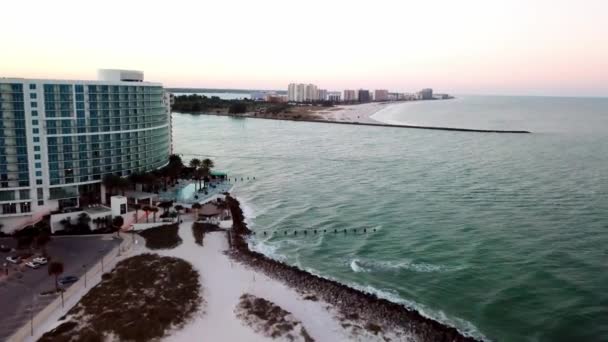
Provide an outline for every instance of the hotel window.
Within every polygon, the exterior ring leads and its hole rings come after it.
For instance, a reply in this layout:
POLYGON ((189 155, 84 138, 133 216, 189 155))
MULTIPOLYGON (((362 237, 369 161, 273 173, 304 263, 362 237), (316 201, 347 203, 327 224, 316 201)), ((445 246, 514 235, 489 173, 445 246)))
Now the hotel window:
POLYGON ((42 163, 36 162, 35 165, 36 168, 41 168, 42 167, 41 164, 42 163))
POLYGON ((32 112, 32 116, 38 116, 38 111, 37 110, 33 110, 32 112))
POLYGON ((43 184, 43 180, 41 179, 37 179, 36 182, 37 185, 42 185, 43 184))
POLYGON ((40 141, 40 138, 38 137, 33 137, 33 142, 37 143, 38 142, 40 141))
POLYGON ((35 102, 31 102, 31 107, 33 108, 37 108, 37 103, 35 102))
MULTIPOLYGON (((33 128, 33 132, 34 134, 38 134, 39 133, 39 129, 37 128, 33 128)), ((50 132, 49 133, 50 135, 50 132)))
POLYGON ((24 203, 20 203, 20 209, 21 213, 26 213, 31 211, 31 204, 30 202, 26 202, 24 203))
POLYGON ((41 159, 41 155, 39 154, 35 154, 35 158, 36 160, 40 160, 41 159))
POLYGON ((29 84, 29 89, 31 90, 35 90, 36 88, 36 84, 29 84))
POLYGON ((30 99, 35 99, 33 100, 37 99, 37 94, 35 93, 30 93, 30 99))
POLYGON ((37 206, 43 206, 44 204, 44 200, 38 200, 37 204, 39 205, 37 206))
POLYGON ((42 177, 42 171, 36 171, 35 173, 36 177, 42 177))
POLYGON ((32 120, 32 124, 34 125, 38 125, 39 123, 39 121, 37 120, 32 120))
POLYGON ((34 146, 34 151, 39 152, 41 150, 40 147, 41 146, 34 146))

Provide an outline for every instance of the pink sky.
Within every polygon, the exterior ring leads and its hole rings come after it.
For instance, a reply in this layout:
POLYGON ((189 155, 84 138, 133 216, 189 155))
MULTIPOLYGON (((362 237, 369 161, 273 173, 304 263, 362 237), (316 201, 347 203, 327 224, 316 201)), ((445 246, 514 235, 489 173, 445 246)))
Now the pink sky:
POLYGON ((536 0, 388 1, 328 1, 312 0, 300 2, 228 0, 208 2, 194 1, 175 1, 162 3, 108 0, 92 6, 89 2, 56 0, 39 2, 13 1, 3 4, 3 41, 0 76, 11 77, 64 78, 93 79, 98 68, 122 68, 144 70, 147 80, 160 82, 169 87, 247 88, 285 89, 290 82, 314 83, 331 90, 350 88, 386 88, 396 91, 415 91, 424 87, 432 87, 438 91, 451 93, 608 96, 608 0, 536 0))

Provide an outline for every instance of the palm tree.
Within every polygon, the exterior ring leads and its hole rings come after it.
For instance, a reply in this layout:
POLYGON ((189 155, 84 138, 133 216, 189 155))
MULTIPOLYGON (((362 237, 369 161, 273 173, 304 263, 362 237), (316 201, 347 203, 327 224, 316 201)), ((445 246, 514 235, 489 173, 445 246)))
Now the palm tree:
POLYGON ((151 211, 151 207, 146 205, 142 209, 146 214, 146 223, 149 223, 149 212, 151 211))
POLYGON ((173 202, 171 201, 165 201, 160 203, 159 202, 158 207, 159 207, 163 209, 163 213, 166 213, 169 208, 173 206, 173 202))
POLYGON ((115 216, 112 220, 112 224, 113 228, 116 228, 116 233, 118 237, 119 235, 119 231, 123 225, 124 224, 124 220, 122 216, 115 216))
POLYGON ((150 210, 153 214, 153 221, 155 224, 156 220, 156 213, 160 210, 156 207, 150 207, 150 210))
POLYGON ((177 219, 178 223, 180 222, 180 218, 181 210, 185 209, 184 208, 183 206, 178 204, 178 205, 175 206, 175 210, 177 211, 177 219))
POLYGON ((89 227, 90 230, 89 224, 91 220, 90 216, 89 215, 85 213, 82 213, 78 215, 77 220, 77 225, 81 227, 89 227))
POLYGON ((189 165, 190 167, 195 169, 201 166, 201 160, 197 158, 193 158, 189 163, 189 165))
POLYGON ((192 205, 192 209, 196 210, 195 211, 195 220, 199 219, 198 218, 198 214, 199 210, 203 207, 202 206, 201 204, 197 202, 192 205))
POLYGON ((205 158, 207 159, 203 159, 201 163, 201 166, 210 169, 214 168, 214 163, 211 159, 205 158))
POLYGON ((135 211, 135 223, 139 222, 138 221, 138 211, 141 209, 141 205, 140 205, 136 203, 137 204, 133 204, 132 206, 135 211))
POLYGON ((117 181, 116 187, 121 191, 121 195, 124 196, 125 194, 125 190, 129 189, 131 187, 131 183, 128 178, 119 177, 117 181))
POLYGON ((55 288, 57 292, 58 290, 58 276, 63 273, 64 269, 64 267, 63 263, 59 262, 50 262, 48 266, 48 272, 49 276, 54 276, 55 278, 55 288))

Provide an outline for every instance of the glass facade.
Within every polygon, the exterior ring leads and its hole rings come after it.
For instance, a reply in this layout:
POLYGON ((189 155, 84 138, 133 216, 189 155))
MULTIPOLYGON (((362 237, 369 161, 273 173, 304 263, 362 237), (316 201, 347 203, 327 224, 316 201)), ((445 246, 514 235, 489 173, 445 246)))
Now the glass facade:
POLYGON ((169 155, 170 140, 167 113, 162 101, 163 93, 162 87, 146 86, 88 85, 64 85, 44 84, 49 175, 50 185, 66 184, 101 180, 107 173, 125 176, 133 172, 140 172, 152 170, 165 164, 169 155))
POLYGON ((99 182, 108 174, 126 176, 134 172, 144 172, 153 170, 166 164, 170 151, 170 127, 169 116, 163 100, 164 92, 160 85, 135 82, 131 85, 126 82, 104 84, 99 82, 54 82, 10 80, 0 84, 0 215, 26 213, 32 211, 31 206, 44 205, 47 200, 64 199, 63 194, 68 193, 73 197, 80 195, 71 190, 80 183, 99 182), (31 166, 28 157, 28 150, 33 153, 31 166), (44 192, 42 186, 48 191, 48 198, 44 198, 44 192))
POLYGON ((27 140, 25 117, 23 84, 0 84, 0 188, 29 187, 29 178, 27 140))

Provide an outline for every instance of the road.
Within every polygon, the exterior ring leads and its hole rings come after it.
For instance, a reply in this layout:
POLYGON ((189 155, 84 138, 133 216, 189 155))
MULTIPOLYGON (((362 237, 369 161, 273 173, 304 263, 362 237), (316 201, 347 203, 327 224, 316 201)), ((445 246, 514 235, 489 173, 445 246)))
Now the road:
MULTIPOLYGON (((0 281, 0 341, 6 340, 30 319, 30 308, 33 304, 35 315, 56 298, 56 295, 39 296, 41 292, 54 289, 54 278, 48 275, 47 267, 43 266, 38 269, 31 269, 24 266, 16 267, 11 264, 8 278, 0 281)), ((64 269, 62 276, 73 275, 80 278, 84 273, 85 269, 89 268, 99 261, 103 256, 120 243, 120 239, 113 239, 108 235, 104 236, 53 236, 46 248, 48 254, 53 261, 59 261, 63 263, 64 269)), ((13 238, 0 238, 0 243, 13 247, 17 244, 13 238)), ((12 253, 0 253, 0 266, 4 264, 5 258, 12 253)), ((4 272, 4 267, 0 267, 0 271, 4 272)))

